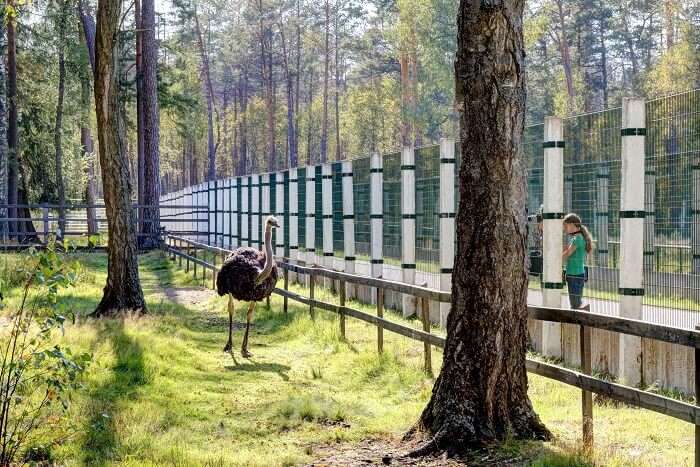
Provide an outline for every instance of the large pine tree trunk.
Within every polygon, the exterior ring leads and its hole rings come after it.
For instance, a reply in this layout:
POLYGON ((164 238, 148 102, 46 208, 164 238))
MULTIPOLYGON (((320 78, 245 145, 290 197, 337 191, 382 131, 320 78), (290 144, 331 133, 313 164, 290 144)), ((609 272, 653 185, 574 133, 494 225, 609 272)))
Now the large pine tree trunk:
POLYGON ((461 0, 458 15, 458 44, 456 64, 456 102, 461 114, 461 140, 460 203, 457 216, 457 251, 453 273, 452 308, 447 321, 447 337, 442 369, 433 389, 432 397, 411 434, 424 433, 428 438, 412 455, 421 455, 438 450, 459 451, 473 445, 513 436, 517 438, 546 438, 549 434, 534 412, 528 397, 525 357, 527 339, 526 312, 527 277, 525 267, 525 221, 526 187, 522 144, 525 104, 522 20, 523 0, 461 0))
POLYGON ((59 74, 56 111, 55 116, 54 139, 56 174, 57 191, 59 207, 58 212, 59 217, 58 232, 58 237, 61 238, 65 233, 66 224, 65 217, 65 187, 62 172, 63 159, 62 146, 62 126, 66 71, 65 67, 64 44, 64 40, 66 29, 66 18, 67 14, 66 10, 65 1, 60 1, 60 12, 58 28, 58 64, 59 74))
MULTIPOLYGON (((17 98, 17 75, 16 52, 16 20, 14 15, 10 15, 7 19, 7 100, 8 105, 7 136, 8 164, 8 204, 11 206, 8 213, 9 218, 14 219, 20 216, 16 205, 18 201, 18 183, 19 179, 18 162, 19 155, 18 150, 18 121, 17 98)), ((19 223, 12 219, 8 224, 11 236, 16 237, 19 230, 19 223)), ((15 0, 8 0, 8 7, 14 8, 15 0)))
POLYGON ((7 134, 7 115, 6 84, 7 76, 4 59, 6 50, 5 31, 5 21, 0 21, 0 240, 5 240, 8 230, 8 223, 3 220, 7 218, 8 211, 5 206, 8 202, 7 195, 7 179, 8 157, 7 134))
MULTIPOLYGON (((145 171, 145 132, 144 109, 143 57, 143 30, 141 6, 141 0, 135 0, 134 5, 135 23, 136 29, 135 44, 136 50, 135 59, 136 81, 136 103, 137 137, 137 169, 136 173, 137 189, 137 202, 139 206, 145 205, 144 195, 145 171)), ((137 209, 138 215, 138 232, 143 231, 144 215, 143 207, 137 209)))
POLYGON ((121 19, 122 1, 99 0, 97 12, 96 47, 95 99, 99 144, 99 151, 108 226, 108 276, 102 299, 93 316, 112 315, 124 312, 144 312, 146 307, 139 279, 135 222, 130 200, 131 188, 129 177, 129 164, 126 152, 125 130, 122 109, 119 103, 118 68, 119 64, 118 41, 118 28, 121 19))
POLYGON ((144 247, 151 248, 158 246, 158 235, 160 227, 158 206, 160 195, 159 146, 159 111, 157 91, 157 66, 158 54, 155 33, 155 17, 154 0, 142 0, 141 23, 143 32, 141 41, 142 51, 142 90, 144 134, 144 168, 143 201, 147 208, 143 209, 143 215, 142 233, 147 234, 142 237, 144 247))

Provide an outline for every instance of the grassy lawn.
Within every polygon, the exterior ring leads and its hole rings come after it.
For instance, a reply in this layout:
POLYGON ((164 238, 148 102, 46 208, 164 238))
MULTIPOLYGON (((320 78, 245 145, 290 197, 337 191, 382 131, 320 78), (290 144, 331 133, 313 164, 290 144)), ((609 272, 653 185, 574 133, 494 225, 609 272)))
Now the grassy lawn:
MULTIPOLYGON (((310 319, 306 308, 290 302, 289 313, 284 315, 280 298, 273 298, 271 310, 259 303, 249 345, 254 357, 248 361, 240 358, 241 329, 234 335, 235 359, 221 352, 226 340, 226 299, 193 290, 193 299, 174 303, 171 287, 194 289, 191 279, 158 252, 141 257, 141 276, 151 314, 145 317, 120 320, 82 320, 67 326, 63 340, 75 350, 90 350, 94 358, 85 378, 85 390, 75 393, 69 419, 57 429, 66 439, 49 450, 56 462, 71 465, 211 465, 295 465, 313 461, 319 445, 400 436, 416 419, 430 396, 433 380, 422 373, 422 344, 385 332, 384 355, 376 355, 376 328, 348 318, 346 343, 340 340, 337 318, 317 309, 315 322, 310 319)), ((693 458, 693 426, 643 410, 599 404, 594 407, 596 453, 592 456, 580 456, 577 446, 580 436, 580 392, 556 382, 532 375, 530 395, 538 412, 557 438, 551 443, 507 443, 503 452, 526 453, 534 465, 599 465, 672 466, 691 465, 693 458)), ((83 265, 80 286, 63 293, 62 301, 81 316, 90 313, 99 300, 105 279, 106 257, 102 254, 76 255, 83 265)), ((0 258, 0 271, 6 279, 3 287, 9 307, 18 297, 8 274, 21 258, 9 255, 0 258)), ((317 289, 317 298, 334 301, 328 291, 317 289)), ((435 370, 439 368, 441 352, 433 350, 435 370)))

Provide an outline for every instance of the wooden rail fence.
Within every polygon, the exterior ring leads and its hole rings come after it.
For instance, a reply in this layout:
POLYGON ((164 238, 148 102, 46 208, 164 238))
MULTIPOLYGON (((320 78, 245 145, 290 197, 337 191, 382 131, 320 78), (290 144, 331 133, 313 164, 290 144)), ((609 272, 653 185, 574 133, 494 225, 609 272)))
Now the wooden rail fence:
MULTIPOLYGON (((629 319, 567 309, 528 306, 528 316, 533 319, 579 325, 581 338, 581 372, 530 358, 526 358, 526 367, 529 372, 582 389, 582 427, 584 448, 590 450, 593 446, 593 414, 592 393, 604 395, 612 399, 669 416, 695 425, 695 466, 700 467, 700 407, 698 394, 700 393, 700 332, 660 325, 629 319), (695 348, 695 373, 696 405, 591 376, 591 328, 622 333, 695 348)), ((432 374, 430 346, 444 349, 447 338, 431 333, 427 313, 428 300, 450 303, 450 293, 388 280, 357 275, 316 267, 303 266, 280 260, 277 265, 284 271, 284 288, 273 291, 284 298, 284 311, 287 312, 287 304, 290 299, 309 306, 312 317, 315 309, 322 309, 339 315, 341 337, 346 338, 345 319, 350 317, 378 326, 378 351, 383 352, 383 330, 425 343, 425 371, 432 374), (383 293, 388 290, 408 294, 421 300, 423 330, 415 329, 383 318, 383 293), (345 306, 345 287, 346 283, 377 288, 377 316, 345 306), (314 299, 314 285, 318 277, 339 281, 339 305, 314 299), (306 275, 310 278, 310 292, 308 297, 289 291, 289 272, 306 275)), ((206 251, 223 259, 230 251, 181 237, 167 234, 163 248, 173 259, 184 260, 188 271, 190 262, 196 266, 201 266, 206 279, 206 270, 212 271, 212 285, 214 285, 218 266, 196 256, 196 250, 206 251)))

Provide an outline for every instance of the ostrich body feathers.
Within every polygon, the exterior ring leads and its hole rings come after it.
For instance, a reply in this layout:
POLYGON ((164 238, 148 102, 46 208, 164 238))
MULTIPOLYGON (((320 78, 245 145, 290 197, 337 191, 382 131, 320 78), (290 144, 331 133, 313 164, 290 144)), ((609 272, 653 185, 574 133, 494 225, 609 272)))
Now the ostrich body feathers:
POLYGON ((227 257, 217 277, 217 292, 220 296, 231 294, 235 300, 252 302, 263 300, 271 294, 278 279, 278 270, 274 263, 269 277, 259 285, 255 284, 256 279, 265 266, 265 253, 256 249, 248 247, 243 247, 235 250, 227 257))

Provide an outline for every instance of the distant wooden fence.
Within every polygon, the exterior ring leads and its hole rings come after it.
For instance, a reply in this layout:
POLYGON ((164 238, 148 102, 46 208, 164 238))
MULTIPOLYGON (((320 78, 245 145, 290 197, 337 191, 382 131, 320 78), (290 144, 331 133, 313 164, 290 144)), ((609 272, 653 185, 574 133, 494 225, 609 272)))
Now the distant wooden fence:
MULTIPOLYGON (((431 356, 431 346, 445 348, 446 338, 431 333, 427 313, 427 304, 429 300, 447 303, 451 301, 450 293, 388 280, 355 275, 316 267, 306 267, 282 261, 277 264, 284 272, 284 289, 276 288, 274 292, 284 298, 284 312, 289 299, 308 305, 312 318, 316 308, 339 314, 341 336, 346 339, 345 318, 350 317, 378 326, 377 345, 379 353, 383 350, 383 330, 389 331, 424 343, 425 359, 424 367, 426 372, 432 373, 431 356), (383 293, 388 290, 420 298, 423 305, 421 314, 423 331, 390 321, 383 317, 383 293), (345 284, 352 284, 373 287, 377 292, 377 316, 345 306, 345 284), (314 294, 316 279, 321 277, 339 282, 339 304, 333 304, 315 299, 314 294), (290 272, 309 276, 309 296, 305 297, 288 290, 290 272)), ((660 413, 695 425, 695 466, 700 467, 700 399, 696 396, 696 405, 597 378, 591 375, 591 329, 600 329, 689 347, 695 349, 695 385, 697 393, 700 387, 700 332, 660 325, 629 319, 567 309, 528 306, 528 316, 532 319, 576 325, 580 326, 580 342, 582 359, 581 372, 533 359, 526 358, 527 371, 582 389, 582 422, 584 447, 589 450, 593 445, 593 414, 592 393, 602 394, 612 399, 660 413)), ((202 276, 206 281, 206 270, 212 271, 211 280, 214 287, 218 267, 205 259, 196 257, 198 249, 221 259, 231 251, 181 237, 167 234, 163 248, 181 265, 184 259, 188 272, 190 261, 195 266, 194 273, 196 278, 198 264, 202 269, 202 276)))

